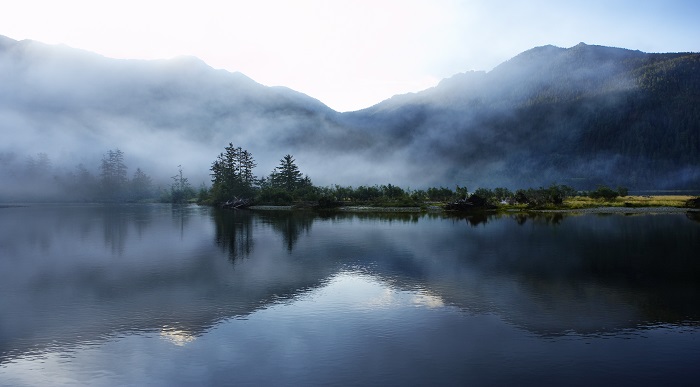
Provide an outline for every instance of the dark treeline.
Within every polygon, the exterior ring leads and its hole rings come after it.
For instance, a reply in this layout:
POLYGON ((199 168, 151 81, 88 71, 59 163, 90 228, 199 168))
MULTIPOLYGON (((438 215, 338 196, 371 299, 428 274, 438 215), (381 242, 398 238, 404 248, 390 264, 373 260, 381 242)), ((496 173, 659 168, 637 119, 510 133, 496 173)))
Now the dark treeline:
POLYGON ((428 201, 449 201, 466 195, 466 190, 459 187, 454 191, 448 188, 430 188, 426 190, 407 191, 393 184, 355 187, 336 185, 328 187, 315 186, 309 177, 301 172, 293 156, 289 154, 283 156, 278 165, 268 176, 259 178, 251 173, 256 164, 251 153, 230 143, 211 165, 212 186, 204 202, 217 205, 244 204, 252 204, 287 205, 297 203, 304 203, 324 207, 331 207, 343 204, 357 203, 391 205, 414 205, 428 201))
POLYGON ((627 194, 627 188, 618 187, 617 191, 602 185, 592 192, 580 192, 570 186, 553 184, 548 187, 521 189, 514 191, 501 187, 493 189, 479 188, 470 194, 467 188, 457 185, 454 190, 446 187, 435 187, 414 190, 402 188, 393 184, 354 187, 338 185, 322 187, 313 185, 310 178, 301 172, 292 155, 287 154, 280 161, 279 165, 266 177, 257 178, 252 171, 256 164, 251 153, 230 143, 211 165, 212 186, 209 190, 201 189, 198 198, 200 202, 216 205, 238 207, 252 204, 285 205, 294 204, 324 208, 355 204, 385 206, 422 206, 433 203, 448 203, 448 209, 485 208, 506 204, 536 207, 551 205, 561 205, 566 198, 585 194, 593 198, 610 200, 627 194))
POLYGON ((22 159, 13 154, 0 154, 0 174, 8 183, 0 194, 0 201, 132 202, 156 201, 178 203, 194 202, 225 207, 242 207, 254 204, 267 205, 295 205, 320 208, 330 208, 345 205, 362 205, 392 207, 418 206, 422 207, 437 204, 447 204, 446 209, 491 208, 504 204, 537 207, 562 204, 566 198, 579 195, 608 200, 627 195, 627 189, 621 186, 615 190, 602 185, 592 192, 580 192, 569 186, 553 184, 547 187, 512 190, 505 188, 479 188, 471 192, 464 186, 457 185, 454 189, 443 187, 432 187, 425 189, 406 189, 390 184, 354 187, 339 185, 321 187, 313 184, 309 176, 302 173, 293 156, 288 154, 281 158, 278 165, 267 176, 258 177, 252 172, 257 165, 250 151, 229 143, 213 162, 210 169, 211 186, 202 185, 196 190, 184 174, 182 166, 178 166, 177 173, 169 178, 169 184, 156 185, 151 177, 138 166, 131 175, 125 161, 125 153, 118 149, 109 150, 103 155, 97 170, 91 171, 83 164, 76 165, 74 169, 66 171, 53 167, 49 155, 42 153, 22 159))

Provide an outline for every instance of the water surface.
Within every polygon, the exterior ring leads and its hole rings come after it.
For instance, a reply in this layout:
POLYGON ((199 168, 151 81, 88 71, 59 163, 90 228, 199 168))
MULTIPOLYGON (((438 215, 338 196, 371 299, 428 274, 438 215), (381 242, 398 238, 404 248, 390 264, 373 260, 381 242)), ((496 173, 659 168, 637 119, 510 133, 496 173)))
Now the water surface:
POLYGON ((700 261, 700 221, 684 214, 644 215, 569 215, 453 217, 411 214, 330 214, 230 211, 195 206, 145 205, 34 205, 0 210, 0 385, 336 385, 463 385, 467 384, 666 385, 694 384, 700 375, 700 261))

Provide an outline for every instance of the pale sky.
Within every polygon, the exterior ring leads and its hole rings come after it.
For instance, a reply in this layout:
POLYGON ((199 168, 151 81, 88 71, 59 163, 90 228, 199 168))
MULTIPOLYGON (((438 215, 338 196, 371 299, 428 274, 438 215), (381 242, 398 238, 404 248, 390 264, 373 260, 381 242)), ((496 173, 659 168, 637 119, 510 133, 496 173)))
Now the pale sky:
POLYGON ((490 70, 498 64, 530 48, 547 44, 570 48, 580 42, 657 52, 700 51, 700 1, 694 0, 587 0, 575 1, 557 0, 505 1, 389 0, 353 1, 311 0, 278 1, 162 0, 0 0, 0 34, 17 40, 30 39, 52 44, 63 44, 115 58, 142 59, 165 59, 183 55, 197 56, 214 68, 239 71, 266 86, 286 86, 318 99, 337 111, 350 111, 368 107, 394 95, 426 89, 457 73, 472 70, 490 70))

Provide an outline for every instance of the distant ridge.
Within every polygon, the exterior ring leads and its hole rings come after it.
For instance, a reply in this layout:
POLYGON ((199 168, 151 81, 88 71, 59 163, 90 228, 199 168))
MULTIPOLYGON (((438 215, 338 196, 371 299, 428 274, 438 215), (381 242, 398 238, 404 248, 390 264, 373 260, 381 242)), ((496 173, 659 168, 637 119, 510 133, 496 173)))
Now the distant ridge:
POLYGON ((439 185, 528 187, 558 183, 589 190, 599 184, 625 185, 632 189, 700 189, 700 55, 692 53, 651 54, 633 50, 584 44, 563 48, 547 45, 528 50, 486 72, 475 71, 457 74, 424 91, 397 96, 357 112, 337 113, 314 98, 284 87, 266 87, 240 73, 214 69, 195 57, 183 57, 157 61, 117 60, 63 46, 52 46, 32 41, 16 41, 0 35, 0 132, 3 136, 0 158, 16 163, 37 152, 49 153, 56 167, 69 169, 79 162, 94 162, 106 150, 118 147, 138 165, 169 177, 175 166, 182 164, 195 182, 207 182, 210 163, 229 141, 250 150, 258 162, 260 176, 269 172, 283 154, 293 153, 301 168, 318 184, 367 185, 389 183, 415 188, 439 185))

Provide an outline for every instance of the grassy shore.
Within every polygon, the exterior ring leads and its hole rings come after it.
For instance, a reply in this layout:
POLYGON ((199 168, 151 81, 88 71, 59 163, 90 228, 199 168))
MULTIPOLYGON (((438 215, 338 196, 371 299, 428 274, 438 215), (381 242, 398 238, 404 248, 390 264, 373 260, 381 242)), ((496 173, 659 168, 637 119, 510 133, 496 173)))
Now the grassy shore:
POLYGON ((573 197, 565 200, 563 207, 573 209, 600 207, 630 207, 634 208, 653 207, 672 207, 681 208, 685 207, 688 200, 693 198, 693 196, 671 195, 658 195, 656 196, 632 196, 618 197, 612 200, 594 199, 587 197, 573 197))
POLYGON ((497 212, 530 211, 547 211, 552 210, 556 211, 603 210, 607 208, 616 210, 633 209, 644 212, 645 209, 653 210, 662 209, 683 209, 687 208, 687 201, 696 197, 695 196, 675 195, 657 195, 653 196, 632 196, 618 197, 612 200, 600 199, 595 199, 588 197, 571 197, 564 200, 563 204, 558 205, 550 204, 534 207, 523 204, 507 205, 502 205, 497 208, 497 212))
MULTIPOLYGON (((496 208, 488 210, 488 212, 539 211, 554 211, 601 210, 608 208, 619 210, 632 209, 643 212, 647 209, 651 211, 662 209, 681 209, 686 208, 686 202, 695 196, 673 195, 656 195, 654 196, 632 196, 618 197, 612 200, 600 199, 595 199, 588 197, 573 197, 565 199, 563 204, 559 205, 550 204, 537 207, 533 207, 523 204, 501 205, 496 208)), ((399 207, 392 203, 383 204, 378 202, 373 205, 360 204, 323 209, 329 211, 354 212, 438 212, 444 211, 444 205, 430 201, 421 206, 407 206, 399 207)), ((255 210, 274 210, 313 209, 313 206, 268 206, 261 205, 250 207, 255 210)))

